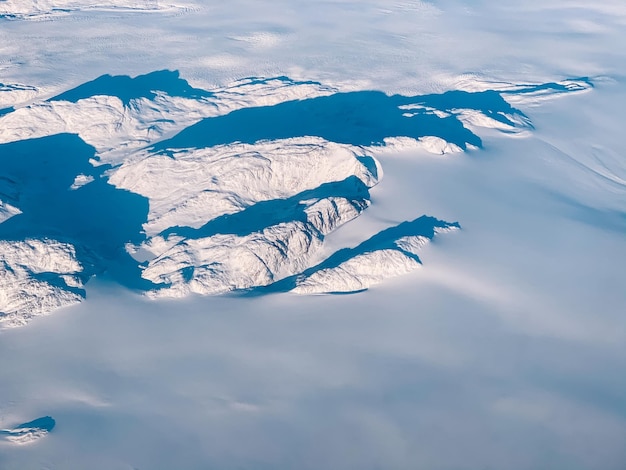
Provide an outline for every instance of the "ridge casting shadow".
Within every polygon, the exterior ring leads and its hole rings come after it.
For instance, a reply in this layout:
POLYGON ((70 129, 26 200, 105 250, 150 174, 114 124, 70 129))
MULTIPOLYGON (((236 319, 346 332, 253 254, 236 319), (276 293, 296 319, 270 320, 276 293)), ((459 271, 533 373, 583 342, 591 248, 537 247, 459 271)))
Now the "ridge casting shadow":
POLYGON ((48 238, 76 244, 77 252, 88 258, 88 252, 119 282, 128 287, 146 289, 152 284, 140 278, 140 266, 125 252, 125 243, 139 243, 145 239, 141 225, 147 220, 148 200, 142 196, 115 187, 107 183, 103 173, 107 166, 94 168, 89 162, 95 151, 75 134, 59 134, 53 136, 27 140, 0 145, 0 169, 2 176, 16 182, 18 188, 17 205, 22 212, 0 224, 0 239, 16 241, 32 238, 48 238), (78 174, 93 176, 94 181, 74 190, 70 188, 78 174))
POLYGON ((193 99, 200 99, 213 96, 211 92, 191 87, 187 81, 180 78, 178 71, 161 70, 133 78, 123 75, 119 76, 103 75, 89 82, 49 99, 48 101, 67 101, 75 103, 79 100, 98 95, 105 95, 118 97, 126 107, 132 99, 145 98, 152 100, 157 96, 157 91, 162 91, 173 97, 183 97, 193 99))
POLYGON ((270 285, 251 289, 247 291, 246 295, 258 295, 290 291, 296 287, 299 279, 308 277, 321 270, 337 268, 343 263, 360 255, 380 250, 392 249, 400 252, 421 264, 420 258, 416 255, 399 247, 395 242, 402 237, 411 236, 422 236, 432 240, 436 233, 436 229, 461 228, 457 222, 450 223, 425 215, 411 221, 407 221, 381 231, 353 248, 342 248, 320 263, 307 269, 300 273, 278 281, 270 285))

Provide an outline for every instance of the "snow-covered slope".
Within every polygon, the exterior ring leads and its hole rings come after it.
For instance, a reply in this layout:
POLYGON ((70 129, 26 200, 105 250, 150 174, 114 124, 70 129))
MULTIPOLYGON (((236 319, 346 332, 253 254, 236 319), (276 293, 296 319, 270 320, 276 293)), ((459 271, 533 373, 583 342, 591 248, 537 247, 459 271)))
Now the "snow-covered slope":
POLYGON ((18 84, 4 84, 0 83, 0 116, 9 112, 14 105, 25 102, 36 97, 38 93, 37 87, 18 84))
POLYGON ((155 235, 171 227, 181 226, 198 228, 209 221, 223 215, 238 212, 258 202, 289 198, 304 191, 314 189, 326 183, 340 181, 351 176, 357 176, 368 188, 376 185, 379 166, 370 156, 373 173, 361 162, 359 149, 326 141, 319 138, 294 138, 285 140, 267 141, 251 144, 234 144, 198 149, 178 150, 172 157, 161 154, 148 154, 140 160, 135 160, 123 165, 112 174, 110 182, 116 186, 146 196, 150 201, 150 211, 148 220, 144 227, 148 235, 155 235))
POLYGON ((0 223, 5 221, 12 217, 21 213, 21 211, 16 207, 7 202, 0 200, 0 223))
POLYGON ((422 265, 418 255, 419 250, 436 235, 460 228, 457 223, 447 223, 431 217, 423 216, 410 222, 406 222, 381 232, 354 248, 341 250, 319 265, 309 270, 297 279, 293 292, 301 294, 322 293, 345 293, 362 291, 387 279, 409 273, 422 265))
POLYGON ((10 429, 0 429, 0 441, 4 440, 16 444, 20 445, 33 443, 45 436, 54 429, 56 423, 54 419, 48 416, 46 416, 29 422, 20 424, 10 429))
POLYGON ((84 297, 82 273, 83 268, 77 259, 75 248, 71 245, 50 240, 28 239, 24 241, 0 241, 0 326, 19 326, 24 324, 34 316, 46 314, 55 309, 80 302, 84 297))
POLYGON ((480 83, 463 83, 459 90, 419 96, 388 95, 378 91, 342 91, 318 83, 280 78, 249 78, 210 91, 192 87, 175 72, 159 71, 135 77, 105 75, 43 101, 18 103, 0 117, 0 158, 4 161, 0 184, 0 237, 11 241, 1 244, 3 295, 0 307, 5 324, 20 325, 33 316, 82 299, 82 281, 74 276, 85 265, 93 265, 124 285, 156 297, 180 297, 191 293, 212 294, 263 287, 302 274, 291 288, 282 283, 277 289, 306 293, 358 291, 413 269, 420 263, 414 249, 439 231, 454 225, 422 218, 380 233, 350 254, 341 250, 324 262, 326 236, 360 215, 371 204, 370 189, 381 181, 384 169, 374 155, 386 156, 415 147, 437 154, 457 153, 483 146, 479 133, 487 128, 518 136, 533 129, 529 118, 509 103, 511 97, 521 100, 587 90, 592 85, 584 79, 538 85, 496 85, 493 90, 480 83), (59 259, 46 273, 28 255, 31 251, 44 253, 42 259, 59 259), (83 246, 91 258, 83 261, 71 246, 83 246))
MULTIPOLYGON (((0 239, 13 271, 0 264, 3 275, 21 274, 9 292, 33 293, 42 279, 60 297, 72 292, 57 273, 29 274, 38 266, 19 244, 71 245, 84 287, 85 300, 20 328, 0 329, 0 470, 54 469, 445 470, 500 469, 626 470, 626 158, 624 131, 626 92, 626 1, 536 0, 517 1, 437 0, 0 0, 0 239), (426 213, 431 227, 457 221, 462 229, 433 236, 427 229, 395 230, 426 213), (333 175, 335 158, 344 174, 333 175), (348 179, 358 191, 340 186, 348 179), (324 294, 365 290, 351 295, 324 294)), ((14 319, 28 319, 32 309, 24 303, 14 319)))
MULTIPOLYGON (((175 72, 163 70, 133 78, 122 76, 105 75, 47 100, 23 106, 4 116, 0 113, 0 144, 64 133, 77 134, 87 143, 93 146, 100 161, 104 163, 119 163, 127 159, 130 152, 177 132, 205 118, 227 114, 234 110, 252 106, 270 106, 284 101, 310 98, 329 94, 337 90, 312 82, 297 82, 284 77, 269 79, 242 79, 229 86, 209 91, 193 88, 175 72)), ((14 95, 12 105, 19 103, 18 97, 14 95)))
POLYGON ((156 284, 167 284, 166 288, 151 292, 151 296, 181 296, 190 292, 204 294, 215 294, 240 289, 265 286, 283 278, 304 271, 321 248, 326 235, 358 216, 370 203, 368 189, 359 178, 352 176, 341 182, 327 184, 293 198, 261 204, 223 221, 221 233, 199 238, 188 238, 180 241, 151 261, 142 275, 156 284))

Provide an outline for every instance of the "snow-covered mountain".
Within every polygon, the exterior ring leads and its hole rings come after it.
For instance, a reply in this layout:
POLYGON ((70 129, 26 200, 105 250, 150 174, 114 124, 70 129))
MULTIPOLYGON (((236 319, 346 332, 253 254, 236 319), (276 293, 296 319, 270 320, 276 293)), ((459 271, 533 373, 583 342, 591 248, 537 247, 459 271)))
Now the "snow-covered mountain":
POLYGON ((84 268, 77 259, 75 250, 72 245, 46 239, 27 239, 23 241, 0 241, 0 310, 2 314, 0 321, 7 326, 21 326, 34 316, 45 314, 57 308, 77 303, 84 298, 83 281, 80 276, 84 268))
MULTIPOLYGON (((507 102, 588 89, 591 85, 586 79, 540 85, 499 85, 497 89, 455 90, 438 95, 404 96, 364 90, 345 92, 318 83, 295 81, 286 77, 242 79, 230 86, 209 91, 191 87, 177 72, 160 71, 132 78, 106 75, 45 100, 22 105, 13 98, 13 107, 0 117, 0 154, 3 164, 0 223, 3 289, 0 321, 7 325, 23 324, 28 318, 83 299, 83 282, 94 272, 105 272, 118 282, 154 297, 181 297, 190 293, 213 294, 277 285, 275 290, 309 293, 358 291, 419 266, 418 249, 436 234, 460 225, 423 217, 384 231, 361 245, 332 255, 325 250, 325 237, 360 215, 371 203, 370 189, 380 182, 384 169, 379 160, 407 148, 421 148, 439 155, 481 148, 480 129, 494 129, 513 135, 533 130, 528 117, 507 102), (76 277, 86 264, 90 274, 76 277)), ((15 86, 3 91, 14 94, 15 86)))
POLYGON ((362 291, 387 279, 408 273, 418 268, 421 264, 418 254, 421 248, 437 234, 461 228, 457 223, 450 224, 430 217, 423 216, 419 218, 382 231, 355 248, 340 250, 319 265, 312 268, 297 278, 294 292, 302 294, 315 293, 332 293, 337 292, 346 293, 362 291))
POLYGON ((29 422, 20 424, 10 429, 0 429, 0 441, 8 441, 15 444, 29 444, 45 436, 54 429, 56 423, 54 419, 48 416, 45 416, 29 422))

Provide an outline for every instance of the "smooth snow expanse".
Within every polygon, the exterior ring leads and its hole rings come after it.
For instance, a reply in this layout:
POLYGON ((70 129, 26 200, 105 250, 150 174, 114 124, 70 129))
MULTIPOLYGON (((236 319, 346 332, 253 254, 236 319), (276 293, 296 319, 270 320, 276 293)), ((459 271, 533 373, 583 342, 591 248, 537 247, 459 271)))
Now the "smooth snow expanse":
MULTIPOLYGON (((119 2, 104 9, 101 2, 0 2, 0 169, 1 305, 27 305, 23 313, 49 312, 59 291, 75 304, 19 328, 0 330, 0 469, 126 469, 133 468, 368 469, 623 469, 626 465, 626 153, 622 129, 626 91, 626 9, 621 2, 532 1, 524 2, 241 1, 197 3, 173 10, 161 2, 119 2), (150 282, 171 275, 178 293, 207 293, 195 273, 216 256, 209 251, 237 247, 267 239, 266 232, 320 234, 305 264, 269 277, 276 284, 229 296, 149 299, 150 282), (234 162, 240 154, 281 168, 273 180, 260 171, 209 180, 194 175, 217 160, 234 162), (317 162, 313 175, 306 171, 288 184, 282 177, 294 174, 287 157, 295 149, 317 162), (337 99, 366 96, 361 115, 348 112, 337 99), (128 94, 110 92, 113 77, 149 77, 121 86, 128 94), (208 203, 188 210, 182 202, 202 192, 208 203), (370 289, 353 295, 298 295, 291 293, 356 291, 370 289), (352 177, 360 190, 351 192, 335 185, 352 177), (332 158, 342 162, 340 174, 333 173, 332 158), (402 123, 419 122, 414 134, 402 123)), ((242 280, 236 265, 219 279, 242 280)))

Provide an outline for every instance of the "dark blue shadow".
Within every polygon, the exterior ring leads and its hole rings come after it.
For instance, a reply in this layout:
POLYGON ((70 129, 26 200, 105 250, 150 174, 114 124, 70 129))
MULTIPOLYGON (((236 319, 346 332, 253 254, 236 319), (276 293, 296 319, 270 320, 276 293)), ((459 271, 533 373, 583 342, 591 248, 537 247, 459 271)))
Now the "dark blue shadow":
POLYGON ((313 85, 319 88, 329 91, 333 91, 333 88, 325 86, 321 83, 316 81, 306 80, 300 81, 296 81, 286 76, 279 76, 275 77, 271 77, 267 78, 261 77, 247 77, 239 80, 237 84, 254 85, 252 86, 270 84, 268 83, 282 82, 285 86, 304 85, 313 85))
POLYGON ((218 234, 233 234, 239 236, 244 236, 261 231, 270 226, 292 221, 299 221, 306 222, 307 218, 305 211, 306 207, 301 201, 315 199, 319 200, 331 197, 343 197, 351 201, 355 206, 363 204, 370 198, 368 188, 357 176, 351 176, 342 181, 326 183, 315 189, 304 191, 290 198, 264 201, 259 202, 239 212, 220 216, 210 221, 200 228, 181 227, 177 226, 168 229, 160 234, 166 237, 172 234, 194 239, 208 237, 218 234))
MULTIPOLYGON (((488 91, 476 92, 456 91, 418 96, 387 95, 378 91, 359 91, 280 103, 276 105, 241 109, 222 116, 207 118, 150 148, 154 152, 172 155, 172 149, 202 148, 239 142, 245 143, 308 136, 317 136, 336 143, 367 146, 384 144, 384 138, 437 136, 464 149, 469 145, 482 147, 481 139, 463 125, 456 112, 460 109, 475 110, 503 124, 516 125, 506 116, 516 116, 531 126, 525 115, 510 105, 502 96, 552 91, 559 93, 577 90, 555 83, 525 86, 512 91, 488 91)), ((15 204, 24 212, 0 224, 0 239, 21 240, 28 237, 47 237, 76 244, 82 262, 107 271, 114 279, 128 287, 145 290, 156 287, 140 277, 140 266, 123 250, 126 243, 138 244, 145 240, 141 225, 147 220, 148 201, 141 196, 110 186, 103 174, 105 166, 95 168, 87 161, 94 156, 94 149, 75 135, 63 134, 50 137, 0 145, 0 180, 6 179, 9 187, 20 187, 19 199, 15 204), (75 176, 81 174, 94 176, 95 181, 75 191, 69 191, 75 176)), ((368 189, 355 176, 340 182, 325 184, 287 199, 260 202, 238 213, 219 217, 198 228, 174 227, 164 231, 163 235, 177 234, 187 238, 207 237, 219 233, 244 236, 282 222, 305 219, 303 200, 342 196, 358 204, 369 198, 368 189)), ((105 75, 52 98, 74 102, 96 95, 117 96, 127 106, 136 98, 154 99, 159 91, 174 96, 200 100, 214 95, 209 92, 191 87, 176 71, 161 70, 137 77, 105 75)), ((434 228, 445 223, 429 217, 423 217, 382 232, 355 248, 339 251, 323 263, 306 272, 334 266, 360 253, 395 246, 392 241, 401 236, 419 234, 432 237, 434 228)), ((287 86, 308 82, 295 82, 286 77, 245 79, 241 83, 260 84, 278 80, 287 86)), ((371 157, 358 158, 373 174, 378 172, 371 157)), ((288 290, 295 282, 293 278, 268 288, 288 290)), ((624 218, 610 214, 612 226, 621 230, 624 218)), ((65 282, 45 272, 46 282, 65 282)), ((0 115, 10 113, 12 108, 0 110, 0 115)), ((591 85, 589 79, 577 79, 591 85)))
MULTIPOLYGON (((413 110, 414 115, 410 117, 403 116, 407 111, 398 108, 402 105, 428 103, 428 97, 389 96, 377 91, 360 91, 287 102, 271 106, 241 109, 222 116, 207 118, 184 130, 172 138, 157 144, 153 147, 156 152, 180 148, 201 148, 238 142, 253 143, 263 140, 284 139, 305 136, 317 136, 333 142, 356 145, 382 145, 384 138, 402 136, 417 138, 425 136, 438 136, 463 148, 469 144, 482 146, 480 138, 464 127, 460 120, 455 116, 441 118, 429 111, 423 110, 413 110)), ((485 106, 491 106, 496 111, 510 111, 510 106, 497 94, 485 95, 485 106)), ((480 102, 480 98, 464 92, 454 92, 456 97, 455 107, 463 107, 462 98, 466 98, 467 104, 480 102)))
POLYGON ((72 102, 98 95, 117 96, 127 107, 131 100, 140 98, 155 99, 157 90, 174 97, 184 97, 192 99, 200 99, 214 95, 207 91, 191 87, 188 82, 180 78, 178 71, 161 70, 132 78, 128 76, 118 76, 104 75, 54 97, 48 101, 58 101, 62 100, 72 102))
MULTIPOLYGON (((532 127, 528 118, 519 110, 511 106, 502 96, 509 95, 520 95, 549 90, 559 93, 581 90, 583 86, 572 88, 554 82, 538 85, 528 85, 513 91, 496 91, 490 90, 479 92, 456 91, 418 96, 387 95, 377 91, 360 91, 286 102, 271 106, 240 109, 223 116, 207 118, 182 131, 171 139, 161 142, 153 147, 154 151, 172 154, 169 150, 184 148, 200 148, 237 142, 254 143, 263 140, 282 139, 305 136, 317 136, 333 142, 356 145, 382 145, 385 138, 405 136, 417 139, 426 136, 437 136, 466 150, 468 144, 481 147, 481 139, 464 126, 455 113, 459 109, 476 110, 497 121, 510 126, 517 126, 506 115, 521 117, 528 127, 532 127), (432 110, 448 113, 446 117, 439 117, 432 110), (421 106, 417 109, 399 109, 411 105, 421 106)), ((592 87, 589 78, 576 79, 592 87)), ((286 77, 278 77, 287 84, 292 82, 286 77)))
POLYGON ((536 93, 542 91, 551 91, 559 93, 565 93, 585 90, 586 87, 593 88, 594 86, 592 81, 587 77, 577 77, 579 78, 569 79, 576 82, 583 82, 587 87, 570 83, 569 86, 553 82, 549 82, 544 84, 532 85, 524 85, 510 92, 504 91, 501 93, 506 94, 521 94, 536 93))
POLYGON ((147 220, 148 202, 145 197, 111 186, 102 175, 107 166, 95 168, 88 161, 94 154, 94 148, 84 143, 78 136, 71 134, 62 134, 48 137, 0 145, 0 171, 3 177, 14 182, 20 191, 17 205, 22 213, 0 224, 0 239, 11 240, 22 240, 30 237, 49 238, 76 244, 82 262, 94 262, 97 269, 104 269, 121 284, 134 288, 148 288, 151 284, 141 278, 139 266, 124 250, 126 242, 139 243, 145 239, 141 225, 147 220), (94 181, 76 190, 69 190, 77 174, 93 175, 94 181))
POLYGON ((32 429, 36 429, 49 432, 53 430, 56 424, 55 420, 49 416, 45 416, 26 423, 23 423, 15 427, 15 429, 22 429, 27 428, 32 429))
POLYGON ((319 264, 310 268, 299 274, 286 278, 271 285, 250 290, 248 294, 255 295, 278 292, 286 292, 294 289, 299 278, 307 277, 320 270, 334 268, 359 255, 369 253, 374 251, 390 249, 399 251, 421 264, 419 257, 413 253, 403 250, 395 244, 396 240, 408 236, 421 236, 431 239, 435 236, 435 230, 439 228, 461 228, 457 222, 450 223, 428 216, 422 216, 412 221, 407 221, 378 233, 354 248, 346 248, 339 250, 319 264))

